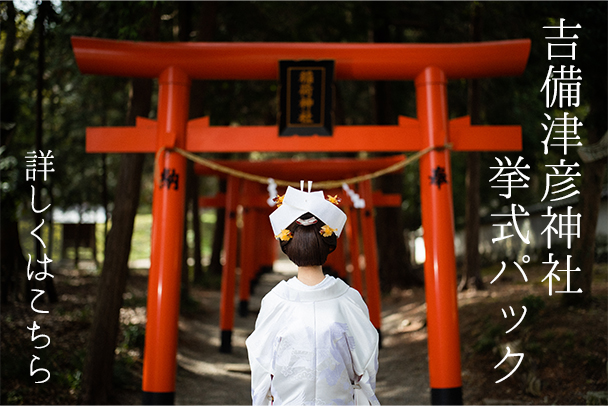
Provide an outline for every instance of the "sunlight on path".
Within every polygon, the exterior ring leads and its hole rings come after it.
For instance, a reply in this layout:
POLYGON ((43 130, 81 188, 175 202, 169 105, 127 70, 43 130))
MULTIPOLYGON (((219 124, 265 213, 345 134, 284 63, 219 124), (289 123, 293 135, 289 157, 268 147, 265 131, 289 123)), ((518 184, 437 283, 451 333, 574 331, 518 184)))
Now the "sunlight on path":
POLYGON ((251 297, 249 306, 250 312, 249 317, 241 317, 235 313, 233 336, 232 340, 233 350, 232 354, 223 354, 219 352, 220 339, 219 324, 220 291, 205 291, 193 289, 191 294, 202 305, 200 314, 180 317, 180 332, 178 354, 178 369, 176 387, 176 404, 251 405, 250 386, 250 372, 245 344, 245 340, 253 330, 262 297, 278 283, 295 275, 296 268, 287 261, 276 261, 274 265, 275 272, 264 274, 251 297))
MULTIPOLYGON (((274 272, 263 274, 250 300, 250 313, 248 317, 235 316, 233 335, 233 353, 222 355, 219 351, 219 292, 193 289, 191 294, 201 305, 201 311, 195 315, 181 316, 179 324, 180 332, 178 354, 178 367, 176 387, 176 404, 251 405, 250 388, 250 372, 245 344, 245 340, 253 330, 262 297, 280 281, 296 275, 296 266, 286 260, 279 260, 274 263, 274 272)), ((380 365, 377 383, 377 395, 382 405, 401 404, 430 404, 427 357, 424 298, 415 294, 383 305, 383 347, 380 353, 380 365)))

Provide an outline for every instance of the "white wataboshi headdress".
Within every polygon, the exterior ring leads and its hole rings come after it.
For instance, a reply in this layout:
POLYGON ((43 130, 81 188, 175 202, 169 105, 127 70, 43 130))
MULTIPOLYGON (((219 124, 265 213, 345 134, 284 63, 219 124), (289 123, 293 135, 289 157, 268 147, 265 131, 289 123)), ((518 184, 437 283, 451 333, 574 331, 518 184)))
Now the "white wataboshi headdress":
POLYGON ((280 205, 269 217, 274 233, 277 237, 292 223, 297 220, 306 213, 310 213, 331 228, 338 238, 344 226, 347 218, 346 214, 333 203, 336 199, 327 200, 324 196, 323 191, 310 192, 312 182, 309 182, 309 191, 298 190, 289 186, 281 201, 279 197, 280 205))

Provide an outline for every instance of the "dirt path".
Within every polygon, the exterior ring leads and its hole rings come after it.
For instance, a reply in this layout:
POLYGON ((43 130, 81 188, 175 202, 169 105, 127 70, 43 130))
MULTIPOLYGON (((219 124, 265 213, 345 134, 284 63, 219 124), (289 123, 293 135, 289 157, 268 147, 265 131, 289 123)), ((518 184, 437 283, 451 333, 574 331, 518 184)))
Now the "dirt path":
MULTIPOLYGON (((243 405, 250 404, 250 374, 245 344, 245 340, 253 329, 261 299, 278 281, 294 276, 288 271, 265 274, 261 279, 250 302, 250 315, 246 318, 235 316, 235 325, 233 333, 233 353, 222 355, 219 351, 219 292, 195 290, 191 293, 205 311, 196 315, 181 318, 178 357, 178 368, 176 388, 176 404, 224 404, 243 405)), ((382 405, 397 404, 430 404, 428 374, 426 336, 426 329, 423 324, 425 310, 423 297, 420 293, 408 292, 410 297, 383 304, 383 347, 380 352, 380 367, 377 382, 377 395, 382 405)))
MULTIPOLYGON (((486 270, 486 291, 469 290, 458 294, 464 404, 586 404, 590 396, 606 393, 607 371, 608 285, 606 263, 595 265, 592 302, 585 308, 562 307, 559 295, 549 295, 547 283, 541 282, 552 267, 545 265, 531 265, 525 270, 530 282, 504 275, 497 283, 489 284, 499 268, 486 270), (497 384, 512 369, 496 367, 506 346, 511 346, 526 355, 516 374, 497 384), (500 316, 509 306, 518 309, 525 305, 529 310, 525 319, 515 331, 507 333, 514 321, 500 316)), ((2 353, 11 355, 3 359, 2 394, 7 403, 28 404, 78 404, 79 388, 98 282, 94 267, 77 270, 66 265, 54 271, 60 300, 44 318, 44 333, 53 338, 53 347, 41 355, 59 379, 56 385, 33 385, 23 376, 32 350, 27 328, 33 321, 29 302, 17 301, 2 308, 2 353)), ((192 287, 191 294, 198 304, 186 310, 180 320, 176 404, 250 404, 250 379, 245 340, 253 329, 261 298, 278 282, 294 273, 265 274, 251 300, 251 314, 245 318, 236 316, 232 354, 219 354, 219 292, 192 287)), ((383 300, 383 347, 380 352, 380 367, 377 382, 377 394, 382 404, 430 404, 426 339, 424 289, 410 290, 395 290, 383 300)), ((147 269, 134 269, 130 276, 121 317, 124 333, 120 335, 115 364, 115 389, 112 394, 114 404, 141 404, 141 347, 146 316, 147 269)))
MULTIPOLYGON (((585 404, 588 395, 606 389, 606 337, 608 302, 605 264, 599 264, 595 272, 593 304, 584 309, 561 308, 558 295, 549 296, 545 284, 538 282, 549 272, 541 266, 532 266, 526 269, 531 283, 506 278, 493 286, 486 281, 487 289, 482 291, 468 290, 458 294, 462 360, 463 400, 466 404, 585 404), (497 370, 495 366, 502 356, 498 351, 507 345, 518 345, 526 356, 518 372, 498 386, 495 381, 505 376, 509 369, 497 370), (530 307, 531 316, 508 337, 504 332, 513 326, 512 322, 501 317, 501 309, 525 305, 530 307)), ((176 395, 176 404, 220 404, 250 405, 250 377, 245 340, 253 329, 261 298, 282 279, 290 278, 295 273, 279 269, 273 273, 264 275, 251 300, 249 317, 235 316, 232 354, 219 354, 219 291, 193 289, 191 294, 203 310, 181 318, 176 395)), ((376 394, 383 405, 410 404, 430 404, 427 351, 426 309, 423 288, 408 290, 395 290, 382 301, 382 323, 383 345, 380 354, 376 394)), ((120 398, 121 404, 139 404, 142 392, 134 391, 131 398, 120 398)))

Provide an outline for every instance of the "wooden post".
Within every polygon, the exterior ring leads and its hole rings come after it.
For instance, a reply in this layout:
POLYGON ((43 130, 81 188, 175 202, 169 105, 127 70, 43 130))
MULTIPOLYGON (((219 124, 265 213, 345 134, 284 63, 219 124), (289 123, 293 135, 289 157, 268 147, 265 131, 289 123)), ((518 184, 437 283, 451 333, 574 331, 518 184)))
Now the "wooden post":
POLYGON ((362 234, 364 246, 365 262, 365 277, 367 296, 367 304, 369 308, 371 322, 376 328, 380 335, 380 347, 381 345, 381 305, 380 288, 378 274, 377 247, 374 218, 371 179, 360 183, 360 192, 361 196, 365 201, 366 205, 362 212, 362 234))
POLYGON ((359 213, 359 209, 351 209, 349 205, 346 210, 347 212, 348 220, 346 224, 346 234, 348 239, 350 259, 352 268, 350 284, 355 289, 363 296, 364 296, 361 271, 359 264, 359 257, 360 253, 359 246, 359 222, 358 217, 359 213))
MULTIPOLYGON (((329 255, 325 264, 326 266, 331 268, 335 272, 339 278, 346 280, 347 274, 346 267, 345 244, 345 239, 340 237, 337 241, 336 249, 329 255)), ((334 191, 330 191, 326 190, 325 193, 328 195, 334 195, 339 194, 334 191)), ((340 206, 344 205, 346 196, 341 196, 342 203, 340 206)))
MULTIPOLYGON (((151 263, 148 286, 147 318, 142 386, 144 404, 174 404, 180 289, 181 262, 186 175, 186 159, 178 153, 165 151, 160 153, 157 164, 158 169, 154 179, 151 263)), ((159 79, 157 142, 157 149, 177 147, 185 144, 188 113, 190 81, 187 75, 177 68, 169 67, 161 75, 159 79)))
MULTIPOLYGON (((424 264, 426 293, 428 338, 429 368, 432 404, 462 404, 462 389, 456 277, 454 243, 454 226, 450 158, 448 150, 434 150, 420 159, 420 172, 422 220, 426 253, 426 260, 424 264)), ((416 87, 418 120, 425 146, 442 147, 448 142, 447 81, 444 72, 433 66, 424 70, 415 80, 416 87)))
MULTIPOLYGON (((255 224, 256 208, 249 205, 243 206, 243 225, 241 234, 240 259, 240 268, 241 272, 239 286, 239 316, 246 317, 249 312, 250 284, 256 265, 256 240, 260 237, 256 236, 255 224)), ((250 181, 243 181, 243 196, 251 196, 256 194, 256 185, 250 181)))
MULTIPOLYGON (((520 75, 524 71, 531 47, 531 40, 522 40, 453 44, 366 44, 238 43, 143 43, 72 37, 72 46, 81 72, 86 73, 133 77, 160 77, 158 120, 138 119, 135 128, 87 128, 87 152, 153 152, 176 146, 191 152, 359 152, 418 151, 428 146, 441 147, 449 142, 456 151, 500 151, 521 150, 521 128, 517 126, 471 126, 468 117, 447 121, 446 78, 455 79, 520 75), (332 137, 277 137, 277 126, 209 126, 209 118, 191 120, 185 136, 188 105, 189 79, 244 79, 273 80, 277 78, 278 60, 335 59, 337 80, 416 80, 418 121, 399 116, 399 126, 336 126, 332 137)), ((427 254, 425 269, 429 339, 429 365, 433 403, 462 403, 456 291, 450 165, 447 151, 434 150, 422 158, 420 163, 423 224, 427 254)), ((157 178, 154 195, 152 268, 150 272, 146 350, 144 362, 144 401, 172 402, 174 396, 177 305, 179 297, 179 257, 182 241, 180 229, 183 216, 183 189, 169 190, 178 177, 183 186, 185 160, 172 152, 166 152, 161 158, 162 177, 157 178)), ((371 204, 365 210, 362 226, 367 263, 366 276, 371 320, 380 329, 379 290, 371 204)), ((234 264, 236 252, 227 252, 227 264, 223 270, 221 324, 230 330, 222 330, 222 348, 229 351, 234 305, 234 264)), ((236 223, 229 213, 225 220, 234 230, 225 240, 225 246, 236 251, 236 223)), ((364 181, 361 194, 371 203, 371 185, 364 181)), ((239 188, 236 182, 228 206, 233 205, 239 188)), ((324 173, 332 172, 323 166, 324 173)))
POLYGON ((235 273, 236 267, 237 243, 237 237, 236 212, 240 187, 240 179, 229 175, 227 183, 224 247, 225 262, 222 271, 220 314, 220 321, 221 339, 220 352, 225 353, 232 353, 232 334, 234 322, 234 302, 236 279, 235 273))

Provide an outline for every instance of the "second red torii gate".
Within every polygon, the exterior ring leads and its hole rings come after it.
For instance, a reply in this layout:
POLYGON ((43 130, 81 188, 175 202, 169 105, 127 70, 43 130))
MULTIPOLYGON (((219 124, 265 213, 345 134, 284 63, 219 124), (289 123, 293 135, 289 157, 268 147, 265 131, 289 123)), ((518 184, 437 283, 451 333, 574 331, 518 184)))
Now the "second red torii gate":
MULTIPOLYGON (((384 158, 360 159, 334 158, 323 160, 279 160, 257 161, 213 161, 225 168, 267 178, 280 174, 282 180, 296 183, 302 178, 316 182, 327 181, 329 176, 335 180, 349 178, 382 170, 404 161, 405 156, 393 156, 384 158)), ((235 280, 234 273, 236 266, 236 204, 242 204, 245 210, 256 207, 270 208, 267 203, 268 193, 263 185, 258 185, 250 181, 245 181, 243 185, 239 185, 238 180, 229 175, 227 192, 221 202, 226 209, 224 246, 226 261, 223 271, 220 323, 222 352, 230 352, 233 322, 234 300, 233 296, 235 280)), ((398 206, 401 202, 401 195, 372 194, 371 181, 367 180, 361 184, 361 193, 366 202, 361 223, 363 243, 366 261, 365 277, 366 295, 371 322, 381 332, 381 303, 377 263, 377 254, 373 213, 374 207, 389 204, 398 206)), ((357 212, 352 212, 348 219, 347 233, 351 247, 351 260, 355 269, 353 286, 363 294, 361 277, 357 262, 358 252, 358 241, 352 241, 354 231, 358 229, 357 212)), ((246 274, 252 272, 247 261, 255 253, 246 247, 241 250, 241 300, 249 288, 246 274), (248 251, 249 255, 242 255, 248 251)), ((194 169, 197 175, 219 174, 210 168, 197 164, 194 169)), ((324 190, 331 195, 338 194, 342 196, 342 206, 349 207, 350 200, 342 190, 324 190)), ((241 242, 251 242, 250 229, 245 223, 241 242)), ((210 198, 215 206, 218 202, 218 198, 210 198)), ((268 226, 270 221, 266 218, 263 225, 268 226)), ((330 256, 330 262, 334 259, 338 253, 330 256)), ((264 238, 262 235, 254 239, 264 238)))
POLYGON ((436 148, 420 159, 422 217, 426 251, 425 272, 431 400, 433 404, 462 403, 462 388, 454 247, 454 229, 449 150, 442 149, 448 142, 458 151, 521 150, 521 129, 517 126, 472 127, 467 119, 448 120, 447 79, 456 79, 519 75, 524 71, 531 46, 530 40, 521 40, 459 44, 231 43, 143 43, 72 37, 72 46, 81 72, 93 74, 159 78, 158 121, 139 120, 135 128, 126 127, 87 129, 87 152, 164 152, 160 158, 161 176, 155 177, 151 261, 148 295, 146 338, 142 389, 145 403, 174 403, 182 232, 184 209, 184 188, 179 188, 179 180, 186 178, 185 158, 171 149, 177 147, 193 152, 279 151, 292 152, 414 151, 429 147, 436 148), (244 79, 277 80, 278 60, 334 59, 337 80, 415 80, 418 120, 400 118, 398 126, 336 126, 333 137, 278 137, 278 127, 210 127, 206 118, 187 122, 191 79, 244 79))

